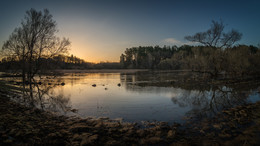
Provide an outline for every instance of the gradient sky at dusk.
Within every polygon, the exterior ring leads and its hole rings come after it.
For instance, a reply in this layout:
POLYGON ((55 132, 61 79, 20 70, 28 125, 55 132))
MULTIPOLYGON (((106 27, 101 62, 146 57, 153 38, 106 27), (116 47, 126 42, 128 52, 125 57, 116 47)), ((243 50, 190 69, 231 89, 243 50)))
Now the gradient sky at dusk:
POLYGON ((260 43, 260 0, 203 0, 174 0, 170 1, 162 0, 155 1, 149 0, 1 0, 0 9, 0 47, 16 27, 20 26, 21 21, 24 17, 25 11, 34 8, 38 10, 48 9, 57 23, 59 31, 58 35, 70 38, 72 44, 70 53, 89 61, 99 62, 100 61, 119 61, 119 56, 127 48, 138 46, 171 45, 180 45, 189 43, 184 40, 184 36, 207 30, 210 26, 212 20, 218 20, 222 19, 226 25, 225 29, 230 30, 233 28, 244 34, 239 44, 256 45, 260 43))

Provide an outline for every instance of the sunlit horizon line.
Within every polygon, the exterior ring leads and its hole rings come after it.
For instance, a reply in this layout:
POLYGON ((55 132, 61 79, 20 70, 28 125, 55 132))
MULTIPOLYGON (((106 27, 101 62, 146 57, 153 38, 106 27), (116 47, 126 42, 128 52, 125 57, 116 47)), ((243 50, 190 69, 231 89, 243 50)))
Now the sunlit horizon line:
MULTIPOLYGON (((79 57, 81 59, 86 63, 91 63, 95 64, 102 63, 119 63, 120 62, 118 58, 118 60, 105 60, 107 59, 103 60, 100 60, 96 59, 98 60, 92 59, 90 59, 86 57, 81 57, 83 58, 79 57)), ((71 54, 69 55, 73 55, 75 54, 71 54)))
MULTIPOLYGON (((86 56, 82 57, 78 56, 75 54, 71 53, 70 55, 74 55, 78 57, 84 61, 84 62, 89 63, 97 64, 100 63, 119 63, 120 61, 119 60, 119 56, 118 59, 114 60, 116 59, 107 60, 109 59, 102 59, 104 60, 100 59, 96 59, 93 57, 94 58, 88 57, 84 57, 86 56)), ((97 58, 99 58, 98 56, 97 58)))
POLYGON ((84 62, 89 63, 97 64, 102 63, 119 63, 119 61, 88 61, 84 59, 83 58, 84 62))

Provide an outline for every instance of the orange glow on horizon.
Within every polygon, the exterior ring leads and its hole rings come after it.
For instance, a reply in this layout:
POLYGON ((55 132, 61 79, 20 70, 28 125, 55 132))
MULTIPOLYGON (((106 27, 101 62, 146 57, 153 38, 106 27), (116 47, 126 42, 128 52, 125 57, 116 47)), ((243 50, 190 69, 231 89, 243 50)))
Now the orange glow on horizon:
POLYGON ((71 48, 69 52, 69 54, 71 54, 77 57, 86 61, 87 62, 95 63, 106 62, 119 62, 120 58, 120 56, 124 51, 126 47, 125 44, 119 43, 113 43, 114 40, 118 40, 114 38, 110 39, 113 37, 109 36, 107 36, 110 32, 106 33, 106 35, 100 34, 100 32, 93 31, 97 29, 87 29, 90 28, 95 28, 95 26, 90 27, 91 25, 87 28, 83 27, 83 26, 75 28, 76 27, 69 27, 71 26, 75 26, 71 24, 71 25, 66 26, 62 25, 62 30, 67 30, 59 33, 61 37, 65 36, 69 38, 71 42, 71 48))
POLYGON ((74 44, 73 42, 73 47, 72 45, 70 52, 69 50, 69 54, 77 57, 84 60, 86 62, 95 63, 106 62, 119 62, 119 59, 120 55, 116 55, 119 53, 112 53, 114 52, 108 53, 102 53, 101 51, 97 51, 97 49, 89 49, 93 47, 82 47, 79 45, 76 46, 75 42, 74 44), (81 49, 83 48, 88 48, 86 49, 81 49), (76 48, 78 49, 73 49, 76 48))

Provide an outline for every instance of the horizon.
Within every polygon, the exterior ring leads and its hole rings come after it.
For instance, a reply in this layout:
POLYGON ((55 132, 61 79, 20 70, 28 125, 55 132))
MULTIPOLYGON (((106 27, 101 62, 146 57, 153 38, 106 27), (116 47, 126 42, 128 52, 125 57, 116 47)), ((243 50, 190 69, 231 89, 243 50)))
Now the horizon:
POLYGON ((233 1, 201 1, 197 2, 191 1, 162 1, 158 2, 148 1, 119 1, 115 0, 109 1, 62 1, 58 0, 50 1, 36 1, 28 0, 26 1, 11 0, 3 1, 0 10, 0 17, 4 20, 1 24, 0 31, 0 46, 2 47, 4 41, 6 41, 16 27, 20 26, 21 21, 24 17, 26 11, 33 8, 38 11, 47 8, 53 16, 53 19, 57 22, 58 36, 69 38, 72 43, 70 53, 88 62, 96 63, 103 62, 119 62, 120 55, 128 48, 142 46, 153 46, 157 45, 162 46, 171 46, 176 45, 193 44, 184 40, 184 36, 192 35, 198 32, 206 31, 210 26, 212 20, 223 20, 225 27, 225 32, 234 29, 244 34, 239 44, 252 45, 257 46, 260 42, 260 31, 258 27, 260 24, 260 20, 257 19, 260 14, 259 6, 260 2, 252 0, 247 2, 241 1, 231 2, 233 1))

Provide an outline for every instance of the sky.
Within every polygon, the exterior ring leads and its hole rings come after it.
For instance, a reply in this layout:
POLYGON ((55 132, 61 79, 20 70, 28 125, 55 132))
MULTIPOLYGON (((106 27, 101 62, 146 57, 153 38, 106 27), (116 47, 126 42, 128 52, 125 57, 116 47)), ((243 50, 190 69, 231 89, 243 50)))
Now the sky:
POLYGON ((205 31, 210 28, 212 20, 218 21, 221 19, 225 25, 225 31, 235 29, 242 33, 243 37, 238 43, 240 44, 253 45, 257 46, 260 42, 260 8, 260 1, 258 0, 173 0, 159 0, 155 1, 151 0, 0 0, 0 48, 15 28, 20 26, 26 11, 33 8, 39 11, 47 8, 53 16, 53 19, 57 22, 58 36, 69 38, 71 42, 71 48, 70 53, 87 61, 91 62, 110 61, 118 61, 121 54, 128 48, 142 46, 168 45, 170 46, 175 45, 179 46, 185 44, 192 44, 184 40, 185 36, 205 31))

